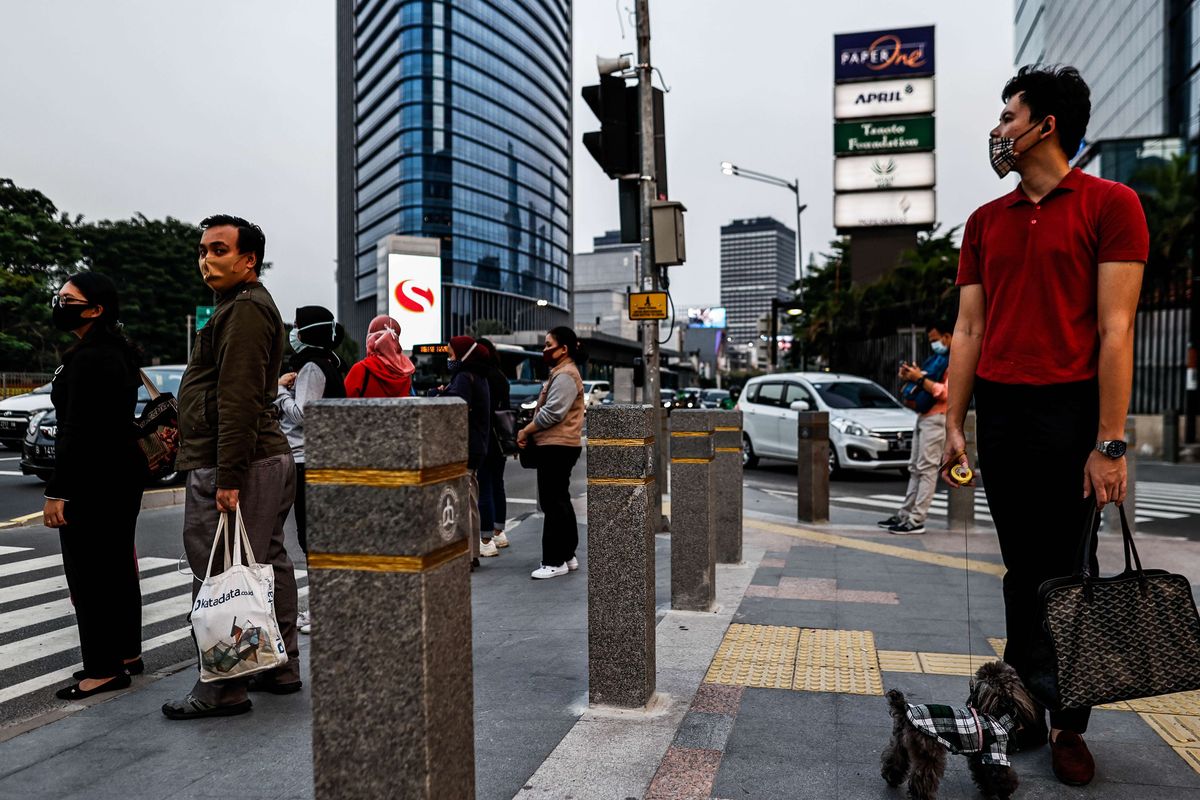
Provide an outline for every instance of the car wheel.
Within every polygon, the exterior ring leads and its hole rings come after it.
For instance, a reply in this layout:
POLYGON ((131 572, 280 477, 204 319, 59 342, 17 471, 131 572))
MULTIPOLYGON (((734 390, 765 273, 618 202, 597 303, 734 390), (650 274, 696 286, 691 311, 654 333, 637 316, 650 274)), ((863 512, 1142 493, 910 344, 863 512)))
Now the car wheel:
POLYGON ((836 449, 830 442, 829 449, 828 468, 830 480, 840 477, 842 471, 836 449))
POLYGON ((743 456, 743 468, 754 468, 758 465, 759 459, 755 453, 750 439, 747 435, 743 434, 743 446, 742 450, 743 456))

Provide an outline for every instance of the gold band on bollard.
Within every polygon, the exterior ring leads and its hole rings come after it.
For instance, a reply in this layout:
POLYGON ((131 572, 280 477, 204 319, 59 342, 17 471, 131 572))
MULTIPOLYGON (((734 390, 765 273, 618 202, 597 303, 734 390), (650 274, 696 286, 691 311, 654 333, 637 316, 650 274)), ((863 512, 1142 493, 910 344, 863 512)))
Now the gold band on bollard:
POLYGON ((344 485, 367 486, 378 488, 417 487, 431 485, 462 477, 468 473, 465 462, 450 464, 416 470, 391 470, 356 468, 326 468, 309 470, 306 474, 306 483, 320 485, 344 485))
POLYGON ((719 447, 715 448, 715 452, 722 453, 742 453, 743 449, 740 447, 719 447))
POLYGON ((740 431, 739 426, 714 426, 714 432, 731 432, 740 431))
POLYGON ((707 431, 672 431, 670 435, 673 437, 685 438, 683 437, 704 437, 711 436, 713 432, 707 431))
POLYGON ((605 485, 628 486, 641 486, 648 485, 655 482, 655 476, 647 476, 649 477, 631 478, 599 477, 591 477, 587 479, 587 485, 605 485))
POLYGON ((708 464, 712 462, 714 458, 694 458, 689 457, 685 458, 672 458, 671 463, 688 464, 708 464))
POLYGON ((593 446, 598 447, 608 446, 613 447, 623 447, 646 446, 655 443, 655 437, 651 436, 644 439, 624 438, 602 439, 594 439, 590 438, 586 441, 589 447, 593 446))
POLYGON ((442 547, 423 556, 403 556, 368 554, 310 553, 307 558, 308 569, 343 570, 388 573, 403 573, 414 574, 429 571, 458 557, 469 554, 470 548, 469 542, 464 539, 442 547))

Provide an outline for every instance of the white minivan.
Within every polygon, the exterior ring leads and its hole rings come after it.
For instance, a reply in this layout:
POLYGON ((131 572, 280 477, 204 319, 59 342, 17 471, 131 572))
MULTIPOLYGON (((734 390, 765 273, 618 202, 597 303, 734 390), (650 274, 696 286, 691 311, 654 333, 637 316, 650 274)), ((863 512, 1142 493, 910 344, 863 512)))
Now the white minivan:
POLYGON ((598 380, 584 380, 583 384, 585 407, 591 407, 602 403, 604 399, 611 394, 611 386, 608 381, 598 380))
POLYGON ((806 372, 802 373, 778 373, 752 378, 747 383, 736 405, 743 415, 743 462, 746 467, 754 467, 761 457, 795 461, 797 456, 798 411, 828 411, 830 428, 829 468, 832 475, 840 470, 906 470, 911 453, 913 430, 917 416, 876 383, 857 376, 833 373, 806 372))

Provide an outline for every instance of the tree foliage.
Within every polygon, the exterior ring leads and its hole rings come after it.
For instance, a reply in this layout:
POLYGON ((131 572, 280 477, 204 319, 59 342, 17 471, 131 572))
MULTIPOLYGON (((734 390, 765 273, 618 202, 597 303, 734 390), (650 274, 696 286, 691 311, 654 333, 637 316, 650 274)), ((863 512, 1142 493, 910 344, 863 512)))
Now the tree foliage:
MULTIPOLYGON (((829 252, 821 254, 825 263, 810 269, 804 285, 806 313, 793 320, 793 335, 805 343, 810 359, 818 355, 826 364, 833 363, 836 349, 846 343, 895 333, 898 328, 923 325, 940 320, 954 321, 957 311, 957 292, 955 286, 959 248, 953 243, 958 226, 941 233, 937 225, 931 232, 919 234, 915 248, 904 252, 894 270, 871 284, 851 285, 851 251, 847 238, 832 240, 829 252)), ((790 351, 789 358, 793 364, 799 363, 799 342, 790 351)))
POLYGON ((1150 238, 1150 251, 1145 274, 1147 284, 1180 283, 1187 279, 1193 258, 1196 202, 1196 176, 1191 168, 1188 155, 1181 153, 1168 160, 1152 162, 1139 169, 1130 179, 1130 185, 1139 195, 1146 215, 1150 238))

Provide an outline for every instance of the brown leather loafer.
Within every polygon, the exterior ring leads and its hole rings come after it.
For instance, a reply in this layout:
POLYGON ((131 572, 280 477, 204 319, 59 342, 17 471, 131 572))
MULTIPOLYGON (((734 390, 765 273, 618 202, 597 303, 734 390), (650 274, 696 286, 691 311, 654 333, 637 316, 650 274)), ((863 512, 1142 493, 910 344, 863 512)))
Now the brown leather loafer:
POLYGON ((1053 772, 1061 783, 1073 786, 1082 786, 1087 784, 1094 778, 1095 764, 1092 756, 1081 736, 1073 731, 1063 730, 1050 742, 1053 772))

